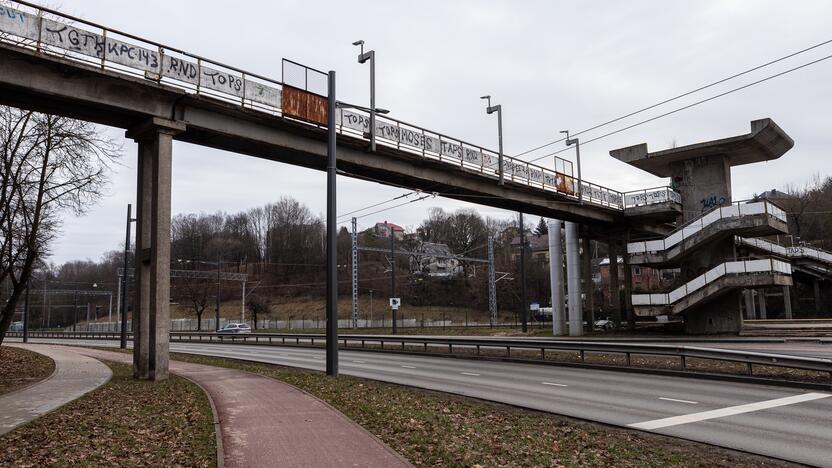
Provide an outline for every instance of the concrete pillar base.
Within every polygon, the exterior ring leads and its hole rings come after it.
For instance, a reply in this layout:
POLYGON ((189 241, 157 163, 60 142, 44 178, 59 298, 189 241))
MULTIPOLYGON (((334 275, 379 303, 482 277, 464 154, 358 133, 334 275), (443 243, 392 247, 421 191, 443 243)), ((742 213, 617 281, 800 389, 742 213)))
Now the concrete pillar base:
POLYGON ((742 325, 742 314, 737 302, 739 300, 736 294, 729 294, 702 307, 692 310, 684 315, 684 332, 690 334, 738 333, 741 329, 742 325))
POLYGON ((134 350, 133 358, 134 378, 146 380, 163 380, 169 377, 170 279, 170 241, 172 140, 174 135, 185 130, 185 124, 155 118, 127 131, 127 137, 138 142, 137 187, 137 219, 135 261, 136 295, 133 314, 134 350))

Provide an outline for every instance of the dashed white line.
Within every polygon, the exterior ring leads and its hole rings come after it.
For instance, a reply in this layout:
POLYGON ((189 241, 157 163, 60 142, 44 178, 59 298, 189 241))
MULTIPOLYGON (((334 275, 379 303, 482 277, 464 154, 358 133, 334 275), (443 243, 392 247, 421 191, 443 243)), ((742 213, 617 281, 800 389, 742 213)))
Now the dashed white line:
POLYGON ((549 382, 541 382, 542 385, 554 386, 559 387, 568 387, 568 385, 564 384, 549 382))
POLYGON ((690 404, 698 404, 698 402, 689 400, 678 399, 663 397, 658 397, 658 399, 667 401, 683 403, 690 404))
POLYGON ((416 369, 416 367, 414 366, 406 365, 402 365, 399 367, 410 369, 416 369))
POLYGON ((367 361, 354 360, 352 361, 351 362, 359 364, 362 364, 366 362, 367 361))
POLYGON ((480 374, 479 373, 461 372, 462 375, 475 376, 480 376, 480 374))

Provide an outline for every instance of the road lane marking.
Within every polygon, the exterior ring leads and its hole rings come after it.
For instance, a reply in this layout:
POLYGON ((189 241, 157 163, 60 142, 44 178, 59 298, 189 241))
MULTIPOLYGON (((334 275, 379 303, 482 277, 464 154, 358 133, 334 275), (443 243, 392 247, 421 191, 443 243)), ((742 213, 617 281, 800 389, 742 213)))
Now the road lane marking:
POLYGON ((365 363, 367 361, 354 360, 350 362, 361 364, 365 363))
POLYGON ((405 365, 401 365, 400 367, 410 369, 416 369, 416 367, 414 366, 405 365))
POLYGON ((564 384, 549 382, 541 382, 542 385, 554 386, 561 387, 568 387, 568 385, 564 384))
POLYGON ((698 404, 698 402, 689 400, 678 399, 663 397, 658 397, 658 399, 667 401, 683 403, 690 404, 698 404))
POLYGON ((813 392, 804 394, 729 407, 708 411, 677 416, 631 424, 628 427, 645 430, 653 430, 673 426, 718 418, 757 411, 830 397, 832 394, 818 393, 813 392))
POLYGON ((462 375, 475 376, 480 376, 480 374, 479 373, 461 372, 462 375))

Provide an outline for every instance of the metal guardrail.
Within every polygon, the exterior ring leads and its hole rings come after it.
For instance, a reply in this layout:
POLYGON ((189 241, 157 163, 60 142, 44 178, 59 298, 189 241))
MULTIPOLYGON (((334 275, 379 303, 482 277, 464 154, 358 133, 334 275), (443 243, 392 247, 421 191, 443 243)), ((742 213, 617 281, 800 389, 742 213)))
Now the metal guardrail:
MULTIPOLYGON (((484 350, 505 350, 505 357, 511 357, 512 351, 540 351, 541 358, 545 359, 547 351, 578 352, 582 363, 586 361, 586 353, 599 353, 623 355, 627 367, 632 366, 632 356, 661 356, 679 358, 681 370, 691 371, 687 359, 703 359, 744 364, 747 375, 753 375, 753 366, 770 366, 826 373, 832 378, 832 360, 828 359, 777 354, 675 345, 632 343, 619 343, 561 340, 448 337, 394 336, 386 335, 340 335, 339 340, 342 349, 359 350, 375 345, 384 350, 407 352, 409 347, 422 346, 422 352, 428 352, 429 348, 447 347, 449 355, 462 349, 474 350, 477 356, 484 350)), ((227 334, 196 332, 177 332, 170 335, 170 343, 209 343, 275 345, 289 345, 313 347, 325 345, 326 338, 324 334, 275 334, 271 333, 227 334)), ((88 339, 97 340, 115 340, 120 337, 118 333, 82 332, 29 332, 30 338, 88 339)), ((9 332, 6 336, 15 337, 23 336, 21 332, 9 332)))
POLYGON ((677 245, 686 239, 698 233, 714 223, 723 219, 737 218, 745 216, 768 215, 787 223, 787 217, 785 211, 770 201, 760 201, 758 202, 737 202, 729 206, 719 206, 697 218, 690 221, 676 228, 673 232, 661 239, 648 241, 631 242, 627 244, 627 254, 635 254, 665 251, 677 245))
MULTIPOLYGON (((12 0, 20 10, 0 5, 0 41, 121 73, 137 76, 157 83, 176 87, 190 93, 222 100, 274 116, 290 119, 283 111, 283 82, 279 81, 172 47, 21 0, 12 0)), ((454 166, 495 179, 499 178, 498 153, 477 145, 386 116, 376 116, 377 143, 454 166)), ((579 182, 583 201, 618 210, 624 210, 628 205, 625 194, 587 181, 579 181, 573 177, 572 162, 555 157, 555 171, 505 155, 503 169, 506 180, 577 199, 579 182)), ((342 110, 337 115, 337 129, 343 134, 366 140, 369 132, 369 115, 356 110, 342 110)), ((654 199, 658 202, 680 199, 680 194, 665 187, 664 192, 653 194, 644 193, 644 203, 654 199)), ((632 195, 632 202, 638 203, 638 195, 632 195)), ((311 125, 315 124, 293 119, 311 125)))
POLYGON ((787 275, 792 273, 791 264, 775 259, 761 259, 757 260, 750 260, 726 262, 716 266, 668 293, 632 294, 632 305, 637 306, 649 306, 654 305, 659 306, 670 305, 680 300, 686 296, 725 276, 732 275, 740 275, 764 273, 781 273, 787 275))

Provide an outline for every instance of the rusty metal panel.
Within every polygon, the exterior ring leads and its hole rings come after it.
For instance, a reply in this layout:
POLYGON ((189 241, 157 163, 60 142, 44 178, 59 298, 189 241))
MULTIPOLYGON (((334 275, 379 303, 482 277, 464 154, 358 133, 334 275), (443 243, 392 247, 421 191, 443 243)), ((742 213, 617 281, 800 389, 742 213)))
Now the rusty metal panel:
POLYGON ((557 188, 559 192, 568 193, 566 194, 574 195, 575 193, 574 187, 575 183, 574 178, 558 173, 557 176, 557 188))
POLYGON ((327 98, 288 85, 284 85, 283 92, 283 113, 288 116, 315 123, 322 125, 326 125, 328 116, 327 107, 327 98))

